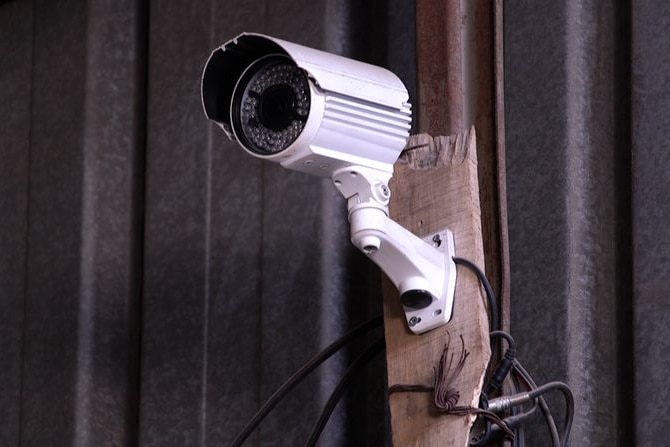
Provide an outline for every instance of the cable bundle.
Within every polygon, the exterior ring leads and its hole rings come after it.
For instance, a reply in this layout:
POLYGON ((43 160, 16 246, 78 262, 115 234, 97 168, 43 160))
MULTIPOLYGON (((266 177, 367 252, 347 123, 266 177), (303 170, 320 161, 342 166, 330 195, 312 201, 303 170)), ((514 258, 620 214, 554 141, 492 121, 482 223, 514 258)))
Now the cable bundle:
MULTIPOLYGON (((539 407, 547 424, 552 441, 552 447, 567 447, 574 414, 574 400, 570 387, 562 382, 552 382, 538 386, 516 357, 516 345, 512 335, 500 330, 496 301, 490 284, 482 271, 473 262, 460 258, 454 258, 454 262, 469 269, 477 276, 485 291, 489 309, 492 343, 501 338, 507 341, 507 348, 499 364, 485 385, 480 400, 480 407, 458 406, 459 392, 451 384, 460 373, 469 354, 461 335, 461 352, 456 363, 454 353, 449 353, 450 341, 446 343, 435 373, 435 382, 431 385, 396 384, 389 387, 389 394, 396 392, 433 392, 435 408, 446 414, 461 416, 474 414, 483 419, 484 430, 481 434, 472 438, 470 447, 485 446, 503 436, 512 442, 512 447, 524 447, 523 425, 531 418, 539 407), (566 409, 561 439, 553 416, 544 397, 545 393, 558 390, 565 397, 566 409), (501 396, 489 399, 490 395, 498 393, 508 376, 512 379, 514 394, 501 396), (523 406, 532 403, 532 408, 523 411, 523 406)), ((277 390, 249 421, 233 442, 232 447, 240 447, 275 406, 304 378, 326 360, 350 343, 383 324, 383 316, 377 316, 351 329, 304 365, 277 390)), ((334 409, 355 376, 379 353, 386 347, 383 337, 371 345, 351 364, 329 398, 306 443, 307 447, 315 446, 334 409)))

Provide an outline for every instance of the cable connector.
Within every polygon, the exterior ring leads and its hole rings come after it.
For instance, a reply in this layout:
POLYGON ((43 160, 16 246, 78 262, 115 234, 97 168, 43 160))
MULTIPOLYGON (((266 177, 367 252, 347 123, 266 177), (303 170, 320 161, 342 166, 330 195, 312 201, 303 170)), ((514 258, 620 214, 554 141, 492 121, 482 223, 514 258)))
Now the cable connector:
POLYGON ((488 401, 488 410, 494 413, 498 414, 506 411, 513 407, 525 404, 530 402, 533 398, 529 392, 525 392, 512 395, 495 398, 488 401))
MULTIPOLYGON (((516 430, 520 427, 533 416, 533 411, 516 415, 509 416, 503 420, 509 429, 516 430)), ((492 425, 490 431, 489 437, 489 441, 497 439, 504 435, 504 431, 500 427, 496 425, 492 425)))
POLYGON ((495 393, 499 390, 514 364, 515 354, 515 349, 507 348, 500 363, 486 385, 483 393, 489 396, 495 393))

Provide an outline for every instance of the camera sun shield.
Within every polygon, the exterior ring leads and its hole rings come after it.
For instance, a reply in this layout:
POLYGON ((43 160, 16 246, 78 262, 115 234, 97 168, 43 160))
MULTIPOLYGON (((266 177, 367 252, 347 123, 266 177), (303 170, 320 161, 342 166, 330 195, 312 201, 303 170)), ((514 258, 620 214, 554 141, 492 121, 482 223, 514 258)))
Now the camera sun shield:
POLYGON ((202 101, 206 116, 217 123, 231 139, 238 141, 242 147, 254 156, 281 163, 284 167, 330 178, 334 171, 353 164, 392 173, 392 167, 404 146, 411 126, 411 110, 406 89, 396 75, 386 69, 259 34, 243 33, 214 50, 205 67, 202 82, 202 101))

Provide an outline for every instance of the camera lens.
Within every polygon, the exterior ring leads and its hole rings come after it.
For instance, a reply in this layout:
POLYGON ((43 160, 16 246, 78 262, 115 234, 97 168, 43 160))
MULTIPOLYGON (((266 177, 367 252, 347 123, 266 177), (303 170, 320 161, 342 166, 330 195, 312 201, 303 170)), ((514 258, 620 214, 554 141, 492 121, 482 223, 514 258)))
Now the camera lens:
POLYGON ((260 95, 258 110, 260 123, 274 131, 280 131, 286 129, 292 122, 296 113, 296 96, 294 90, 290 87, 286 85, 275 85, 270 87, 260 95))
POLYGON ((234 92, 231 122, 238 138, 243 145, 253 151, 266 156, 286 149, 298 136, 304 128, 309 112, 310 102, 309 85, 305 73, 287 57, 276 55, 260 58, 250 66, 240 80, 234 92))

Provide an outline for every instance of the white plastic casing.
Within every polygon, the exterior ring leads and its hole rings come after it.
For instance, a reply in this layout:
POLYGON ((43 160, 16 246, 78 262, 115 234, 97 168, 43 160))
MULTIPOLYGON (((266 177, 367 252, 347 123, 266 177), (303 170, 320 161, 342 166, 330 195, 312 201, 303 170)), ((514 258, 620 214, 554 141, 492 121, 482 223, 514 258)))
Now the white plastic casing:
POLYGON ((288 168, 326 177, 330 177, 334 171, 353 164, 392 173, 394 163, 405 145, 411 126, 411 108, 407 91, 402 82, 396 75, 386 69, 260 34, 244 33, 214 50, 206 64, 202 82, 202 98, 205 114, 222 128, 230 138, 239 141, 231 125, 232 97, 239 78, 249 65, 259 58, 272 54, 287 55, 307 74, 311 99, 309 115, 304 128, 295 141, 283 150, 272 154, 260 154, 241 144, 253 156, 280 163, 288 168))
POLYGON ((455 253, 453 233, 447 229, 432 235, 426 240, 418 237, 388 217, 388 206, 390 194, 387 184, 388 180, 383 172, 357 166, 351 166, 334 173, 332 179, 335 185, 348 200, 351 240, 353 244, 367 255, 380 267, 399 291, 408 327, 413 333, 420 334, 448 323, 452 315, 456 278, 456 266, 453 260, 455 253), (402 298, 406 294, 418 291, 431 298, 421 306, 413 306, 402 298))
POLYGON ((243 33, 212 52, 204 69, 202 83, 202 101, 206 116, 217 123, 231 139, 236 141, 253 156, 280 163, 288 168, 330 178, 348 202, 352 242, 383 270, 407 300, 402 299, 409 330, 419 334, 447 323, 451 316, 454 295, 455 273, 453 236, 447 228, 438 235, 445 242, 439 246, 421 239, 388 217, 389 190, 388 183, 393 173, 393 165, 405 146, 410 131, 411 111, 407 90, 395 74, 382 68, 260 34, 243 33), (261 153, 246 146, 236 134, 232 115, 240 112, 232 107, 236 89, 246 87, 240 85, 257 66, 251 66, 256 60, 273 55, 288 57, 306 74, 310 93, 310 110, 303 128, 297 138, 285 148, 276 152, 261 153))

